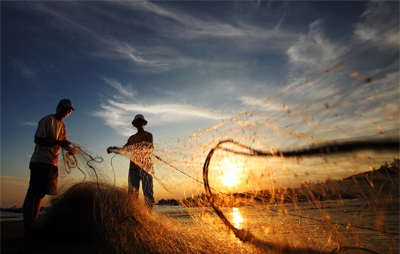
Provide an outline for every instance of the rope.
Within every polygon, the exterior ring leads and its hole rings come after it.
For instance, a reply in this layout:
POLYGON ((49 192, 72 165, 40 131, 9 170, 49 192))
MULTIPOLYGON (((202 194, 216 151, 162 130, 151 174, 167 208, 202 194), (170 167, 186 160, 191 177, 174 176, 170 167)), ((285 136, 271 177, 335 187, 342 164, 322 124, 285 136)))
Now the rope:
POLYGON ((155 158, 171 167, 176 170, 190 178, 195 181, 201 184, 203 184, 203 182, 202 182, 197 179, 195 179, 195 178, 180 170, 174 166, 163 160, 163 159, 156 155, 152 154, 155 158))
MULTIPOLYGON (((166 164, 174 169, 190 178, 195 181, 203 185, 204 183, 184 172, 180 170, 174 166, 165 161, 161 158, 158 156, 153 154, 154 157, 160 161, 166 164)), ((221 192, 213 188, 210 188, 217 192, 223 195, 229 196, 228 194, 221 192)))
POLYGON ((220 142, 213 148, 224 150, 232 153, 250 156, 261 156, 265 157, 269 156, 286 157, 300 157, 308 155, 323 155, 337 153, 344 153, 356 150, 399 150, 399 141, 350 141, 337 144, 328 144, 304 149, 296 151, 287 151, 283 152, 279 151, 274 152, 272 150, 268 152, 254 149, 252 147, 244 145, 232 140, 225 140, 220 142), (221 147, 220 146, 225 143, 229 143, 234 144, 241 147, 249 150, 249 153, 241 152, 221 147))
POLYGON ((113 172, 114 178, 114 188, 116 185, 116 177, 115 172, 112 161, 114 157, 118 156, 117 155, 116 153, 110 160, 111 166, 113 172))
MULTIPOLYGON (((88 167, 90 167, 93 171, 95 175, 96 179, 97 186, 100 193, 100 186, 98 176, 96 171, 94 167, 89 164, 89 163, 93 161, 97 163, 101 163, 103 162, 103 158, 99 156, 93 157, 87 153, 85 152, 80 148, 79 149, 82 153, 90 158, 86 163, 88 167)), ((76 162, 76 160, 75 155, 73 155, 73 156, 76 162)), ((80 169, 78 165, 77 164, 78 169, 80 169)))

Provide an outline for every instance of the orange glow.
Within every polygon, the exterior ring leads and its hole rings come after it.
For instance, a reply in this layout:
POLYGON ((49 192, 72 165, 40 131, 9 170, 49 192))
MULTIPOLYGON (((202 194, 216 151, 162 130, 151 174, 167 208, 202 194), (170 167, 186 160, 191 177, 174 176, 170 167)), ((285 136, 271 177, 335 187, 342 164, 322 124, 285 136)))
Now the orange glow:
POLYGON ((224 158, 221 162, 222 172, 221 179, 224 185, 229 187, 237 185, 239 182, 240 173, 242 172, 241 168, 243 167, 243 162, 233 161, 227 157, 228 158, 224 158))
POLYGON ((234 207, 233 210, 233 217, 232 221, 234 226, 239 229, 242 229, 243 227, 244 220, 238 208, 234 207))
POLYGON ((228 172, 224 174, 223 181, 226 186, 231 186, 236 185, 237 181, 234 173, 232 172, 228 172))

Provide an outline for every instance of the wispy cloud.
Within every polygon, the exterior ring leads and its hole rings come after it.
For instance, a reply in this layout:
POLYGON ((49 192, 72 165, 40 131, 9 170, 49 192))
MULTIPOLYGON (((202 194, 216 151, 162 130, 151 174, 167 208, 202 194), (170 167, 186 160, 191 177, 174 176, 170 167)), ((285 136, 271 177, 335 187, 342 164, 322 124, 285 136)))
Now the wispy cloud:
POLYGON ((362 41, 366 41, 376 43, 399 43, 399 15, 398 2, 382 1, 371 1, 368 5, 367 9, 362 15, 359 22, 355 26, 356 28, 354 32, 357 38, 362 41))
POLYGON ((19 61, 15 59, 10 59, 10 62, 9 62, 12 67, 23 76, 29 79, 35 79, 37 75, 37 71, 26 63, 19 61))
POLYGON ((117 81, 112 79, 104 78, 102 79, 108 84, 114 88, 122 95, 129 98, 133 98, 136 96, 137 92, 132 89, 131 87, 125 88, 117 81))
POLYGON ((257 26, 246 22, 238 17, 236 17, 234 22, 231 20, 224 20, 206 15, 202 15, 198 16, 190 15, 178 9, 170 9, 164 8, 152 2, 135 2, 122 2, 118 3, 132 8, 136 10, 145 11, 162 18, 168 23, 168 28, 165 24, 157 23, 157 27, 160 27, 164 30, 156 29, 166 37, 173 38, 185 41, 191 41, 195 42, 199 40, 211 41, 213 39, 228 39, 225 46, 240 48, 240 50, 251 51, 259 49, 260 46, 265 50, 275 50, 279 48, 283 50, 286 46, 285 40, 292 41, 298 37, 298 33, 289 32, 285 32, 281 25, 284 20, 285 15, 282 16, 279 22, 275 27, 257 26), (247 47, 250 43, 253 47, 247 47), (177 22, 168 22, 172 20, 177 22), (276 43, 279 39, 280 43, 276 43))
POLYGON ((195 65, 207 66, 215 61, 219 62, 217 66, 221 69, 231 62, 220 50, 212 51, 214 40, 225 39, 224 48, 232 48, 231 52, 254 52, 261 48, 268 51, 285 50, 289 44, 297 38, 299 34, 284 32, 282 25, 284 15, 279 22, 279 29, 271 25, 271 27, 259 26, 247 23, 243 20, 223 20, 203 14, 197 17, 194 13, 188 13, 176 8, 166 7, 153 2, 139 1, 128 2, 121 1, 117 2, 105 2, 108 12, 89 2, 69 2, 60 9, 57 5, 45 4, 35 4, 37 10, 49 14, 55 21, 48 23, 58 29, 90 39, 92 43, 89 49, 83 53, 94 56, 115 59, 126 60, 144 70, 155 72, 184 68, 195 65), (131 16, 115 14, 121 7, 151 14, 138 18, 131 16), (197 47, 197 51, 204 53, 194 54, 192 50, 188 51, 186 45, 199 44, 209 46, 205 52, 203 47, 197 47), (113 30, 101 29, 97 30, 94 25, 105 28, 104 20, 111 20, 116 25, 113 30), (83 12, 88 13, 91 19, 90 23, 76 17, 83 12), (148 32, 150 36, 135 35, 140 31, 148 32), (131 30, 133 26, 140 27, 139 31, 131 30), (212 55, 213 62, 208 57, 212 55), (160 43, 164 44, 161 48, 160 43), (74 13, 78 10, 78 14, 74 13))
MULTIPOLYGON (((119 130, 125 126, 126 126, 127 121, 128 121, 126 112, 123 110, 110 106, 106 104, 102 104, 101 106, 102 110, 93 112, 94 116, 102 118, 104 120, 104 124, 115 129, 119 130)), ((121 131, 124 133, 124 130, 121 131)))
POLYGON ((129 104, 119 103, 111 100, 108 102, 112 105, 125 110, 128 112, 140 112, 152 114, 162 114, 166 116, 162 119, 169 119, 173 121, 179 120, 183 118, 198 118, 196 117, 203 118, 212 119, 216 120, 217 119, 221 119, 220 113, 216 113, 215 111, 197 107, 192 105, 186 104, 167 104, 151 105, 129 104))
POLYGON ((22 125, 33 126, 37 126, 38 124, 38 122, 21 121, 20 124, 22 125))
POLYGON ((273 102, 267 102, 265 98, 260 98, 248 96, 243 96, 239 98, 241 102, 244 106, 250 107, 257 106, 257 108, 261 108, 266 111, 280 111, 284 109, 285 107, 281 104, 280 104, 273 102))
POLYGON ((132 131, 128 123, 132 120, 134 115, 139 113, 144 114, 147 120, 152 123, 153 126, 161 126, 168 123, 189 122, 194 119, 221 120, 222 116, 220 111, 213 110, 199 107, 188 104, 180 104, 176 103, 166 104, 138 104, 122 103, 111 100, 108 100, 108 102, 101 105, 101 110, 92 113, 94 116, 102 118, 105 124, 106 125, 114 129, 119 133, 123 135, 131 135, 132 131))
POLYGON ((306 68, 316 70, 321 70, 326 67, 334 60, 349 49, 345 46, 341 45, 332 41, 327 37, 323 28, 322 29, 323 20, 316 20, 309 26, 309 30, 308 34, 301 35, 297 42, 288 49, 287 53, 290 60, 290 64, 295 67, 303 69, 306 68))

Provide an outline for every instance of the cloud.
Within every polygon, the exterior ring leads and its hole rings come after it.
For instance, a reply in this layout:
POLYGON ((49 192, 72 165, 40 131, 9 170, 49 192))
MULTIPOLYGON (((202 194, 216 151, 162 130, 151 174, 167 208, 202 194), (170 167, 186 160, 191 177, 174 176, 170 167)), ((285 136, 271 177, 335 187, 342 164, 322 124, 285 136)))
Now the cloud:
POLYGON ((105 125, 117 130, 117 131, 123 135, 124 135, 128 136, 131 131, 126 127, 126 123, 130 120, 127 117, 127 113, 123 110, 111 106, 109 105, 103 104, 100 106, 102 110, 93 112, 93 116, 99 117, 103 119, 105 125))
POLYGON ((160 114, 164 115, 163 119, 168 119, 171 121, 177 121, 182 119, 193 118, 205 118, 215 120, 221 119, 221 115, 212 110, 203 109, 192 105, 186 104, 166 104, 146 105, 134 104, 120 103, 110 100, 109 103, 114 106, 118 108, 123 109, 128 112, 134 113, 135 112, 142 112, 145 114, 160 114))
POLYGON ((139 56, 138 52, 130 45, 127 43, 122 42, 118 41, 113 41, 114 46, 113 44, 112 48, 123 57, 125 57, 139 64, 152 65, 154 65, 154 63, 152 63, 152 61, 145 60, 143 57, 139 56))
POLYGON ((19 73, 26 78, 31 79, 36 79, 37 75, 37 71, 35 70, 26 63, 24 63, 15 59, 10 59, 10 65, 19 73))
POLYGON ((367 41, 380 44, 385 43, 399 43, 399 3, 396 1, 392 2, 388 1, 373 1, 367 4, 367 9, 361 16, 359 22, 355 25, 356 28, 354 32, 357 38, 362 41, 367 41))
POLYGON ((106 58, 110 59, 123 60, 127 60, 135 65, 143 67, 141 70, 148 68, 149 69, 163 71, 170 69, 168 67, 172 65, 167 59, 177 53, 172 51, 166 48, 159 48, 158 46, 150 45, 139 45, 132 40, 132 41, 127 42, 123 39, 119 39, 115 37, 108 36, 96 35, 97 39, 98 46, 99 50, 92 53, 94 56, 106 58))
MULTIPOLYGON (((347 40, 341 44, 334 41, 334 38, 329 37, 323 26, 325 21, 321 19, 317 20, 310 24, 308 33, 300 36, 299 40, 288 49, 287 53, 289 57, 289 65, 292 69, 288 75, 292 80, 296 80, 290 88, 298 84, 300 74, 313 72, 304 79, 309 79, 307 84, 303 84, 301 90, 296 94, 296 98, 303 96, 308 99, 317 98, 336 93, 338 89, 345 89, 357 83, 357 78, 353 80, 349 79, 349 72, 355 73, 359 71, 363 74, 359 76, 372 76, 382 71, 378 65, 379 61, 375 61, 377 66, 373 66, 374 63, 368 63, 370 67, 373 67, 369 73, 365 67, 367 62, 362 65, 359 63, 361 56, 355 58, 350 56, 365 47, 364 42, 380 43, 382 44, 395 42, 398 46, 399 38, 399 17, 398 12, 399 6, 398 2, 373 1, 366 4, 367 8, 359 18, 359 22, 355 24, 353 32, 357 40, 347 40), (336 63, 341 63, 334 68, 335 76, 335 80, 329 77, 329 73, 320 75, 322 70, 330 68, 336 63)), ((342 98, 346 98, 347 94, 343 94, 342 98)), ((383 57, 385 53, 381 53, 380 57, 383 57)), ((395 51, 396 47, 392 50, 395 51)))
MULTIPOLYGON (((248 24, 242 21, 235 21, 212 19, 208 16, 199 18, 197 13, 188 14, 178 9, 167 9, 151 2, 134 2, 118 2, 114 5, 121 5, 125 8, 131 8, 134 12, 149 13, 139 25, 142 29, 155 36, 136 36, 127 34, 123 37, 114 36, 110 34, 95 34, 97 43, 105 43, 105 47, 101 46, 101 51, 95 53, 96 55, 113 59, 125 59, 134 64, 133 72, 161 72, 191 68, 200 68, 226 69, 231 67, 233 62, 237 65, 247 64, 242 57, 233 61, 229 60, 238 53, 255 52, 260 49, 270 51, 282 50, 299 35, 282 32, 275 27, 267 28, 248 24), (218 46, 214 43, 216 39, 220 43, 223 38, 224 50, 217 50, 218 46), (229 51, 229 58, 225 56, 225 51, 229 51), (195 51, 187 49, 195 47, 195 51)), ((130 24, 137 26, 138 21, 131 17, 118 17, 119 21, 124 26, 130 24)))
POLYGON ((37 126, 38 124, 38 122, 29 122, 21 121, 20 124, 22 125, 33 126, 37 126))
POLYGON ((259 98, 248 96, 243 96, 239 98, 239 99, 244 106, 252 106, 250 107, 256 106, 266 111, 281 111, 286 108, 282 105, 282 104, 274 102, 269 102, 264 98, 259 98))
MULTIPOLYGON (((49 25, 68 34, 78 35, 83 38, 88 39, 92 42, 89 50, 83 53, 94 56, 106 57, 112 59, 127 59, 138 65, 144 65, 150 67, 161 65, 153 60, 147 60, 145 56, 138 50, 136 48, 133 42, 128 43, 128 42, 118 38, 113 32, 119 31, 118 25, 114 26, 112 31, 108 31, 96 32, 99 30, 92 27, 92 23, 94 23, 101 26, 104 18, 112 19, 118 23, 126 23, 126 21, 121 19, 110 7, 109 13, 100 7, 94 6, 90 3, 78 2, 69 2, 63 5, 61 10, 58 5, 54 5, 47 3, 35 3, 34 7, 38 11, 49 15, 51 22, 48 22, 49 25), (84 22, 79 17, 84 12, 86 16, 90 16, 92 22, 84 22)), ((124 36, 130 38, 130 35, 124 36)), ((104 4, 110 4, 105 2, 104 4)))
POLYGON ((270 38, 280 38, 290 36, 294 36, 294 34, 279 33, 277 27, 279 27, 283 20, 284 16, 280 19, 278 26, 268 29, 249 25, 240 21, 237 21, 233 24, 229 23, 229 20, 222 21, 214 17, 206 16, 196 17, 193 15, 191 16, 183 12, 176 9, 167 9, 148 1, 142 2, 135 1, 133 2, 122 2, 122 4, 129 6, 137 10, 149 12, 158 16, 176 21, 179 25, 179 28, 177 25, 168 31, 175 35, 181 35, 181 38, 185 38, 185 39, 198 37, 229 38, 248 38, 250 37, 267 39, 270 38))
POLYGON ((135 97, 137 93, 130 88, 126 89, 117 81, 112 79, 102 78, 105 82, 114 88, 122 95, 129 98, 133 98, 135 97))
POLYGON ((243 105, 249 106, 253 106, 261 103, 265 101, 265 98, 262 99, 249 96, 243 96, 239 98, 239 99, 243 105))
POLYGON ((162 5, 151 2, 135 1, 131 2, 119 1, 115 2, 104 2, 99 5, 94 5, 89 2, 70 2, 62 5, 62 9, 57 5, 45 3, 35 3, 36 10, 49 15, 50 25, 64 33, 85 38, 82 43, 90 41, 90 46, 86 45, 87 50, 82 52, 88 55, 110 59, 128 60, 135 68, 128 67, 135 71, 142 71, 161 72, 180 69, 195 65, 207 66, 211 62, 217 61, 220 69, 232 62, 216 47, 215 40, 224 40, 224 48, 234 52, 255 52, 260 49, 272 52, 278 50, 284 51, 290 43, 298 37, 298 33, 286 33, 282 28, 283 16, 277 26, 266 27, 260 24, 254 25, 240 19, 240 15, 232 19, 225 19, 213 17, 200 12, 186 12, 173 5, 162 5), (196 45, 209 45, 205 51, 202 47, 197 47, 197 53, 187 49, 196 45), (127 9, 132 15, 117 13, 121 8, 127 9), (89 22, 78 17, 84 14, 90 17, 89 22), (103 27, 98 33, 97 27, 103 27), (112 28, 109 24, 113 24, 112 28))
MULTIPOLYGON (((268 27, 260 24, 251 24, 241 19, 241 15, 232 14, 231 18, 224 19, 209 15, 205 15, 200 12, 191 13, 174 8, 164 8, 152 2, 142 2, 135 1, 131 2, 118 2, 133 9, 152 13, 156 18, 152 18, 148 26, 155 30, 160 34, 170 39, 195 43, 203 42, 212 44, 214 40, 218 40, 225 39, 225 47, 231 47, 241 51, 256 51, 261 49, 273 51, 280 50, 285 50, 289 42, 293 41, 298 37, 298 33, 290 32, 285 32, 281 25, 284 20, 285 14, 282 16, 277 25, 268 27)), ((235 3, 229 7, 234 8, 235 3)))
POLYGON ((314 70, 321 70, 326 67, 334 60, 348 50, 348 48, 337 43, 332 42, 326 35, 322 27, 323 21, 321 20, 316 20, 309 26, 309 30, 308 34, 301 35, 297 42, 290 47, 287 52, 289 59, 290 63, 293 67, 298 68, 302 68, 307 67, 314 70))
POLYGON ((120 134, 128 136, 132 132, 130 128, 126 127, 128 122, 132 121, 134 115, 140 113, 144 114, 146 119, 154 126, 161 126, 167 123, 188 122, 195 119, 222 120, 223 117, 219 111, 207 109, 188 104, 171 103, 169 104, 152 104, 148 105, 144 104, 140 104, 120 103, 112 100, 108 100, 107 104, 101 104, 101 110, 92 113, 94 116, 102 118, 104 120, 104 124, 116 130, 120 134))

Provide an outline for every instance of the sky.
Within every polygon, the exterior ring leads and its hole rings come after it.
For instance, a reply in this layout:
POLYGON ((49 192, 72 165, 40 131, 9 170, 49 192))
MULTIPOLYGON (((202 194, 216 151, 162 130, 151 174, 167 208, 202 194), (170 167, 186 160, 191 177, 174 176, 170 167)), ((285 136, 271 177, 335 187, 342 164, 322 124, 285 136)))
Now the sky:
MULTIPOLYGON (((59 101, 67 97, 73 102, 75 110, 64 120, 69 140, 87 142, 93 149, 104 150, 109 146, 122 146, 135 131, 130 124, 136 114, 143 114, 149 122, 145 129, 153 134, 155 144, 170 138, 184 138, 201 129, 215 125, 245 110, 255 103, 281 91, 295 78, 305 71, 321 69, 359 44, 399 43, 399 3, 395 1, 377 2, 349 1, 58 1, 1 1, 1 207, 21 206, 28 186, 29 178, 29 161, 34 149, 34 134, 39 120, 46 115, 53 114, 59 101)), ((155 189, 155 200, 168 197, 157 185, 155 189)), ((110 159, 109 155, 103 154, 106 161, 110 159)))

